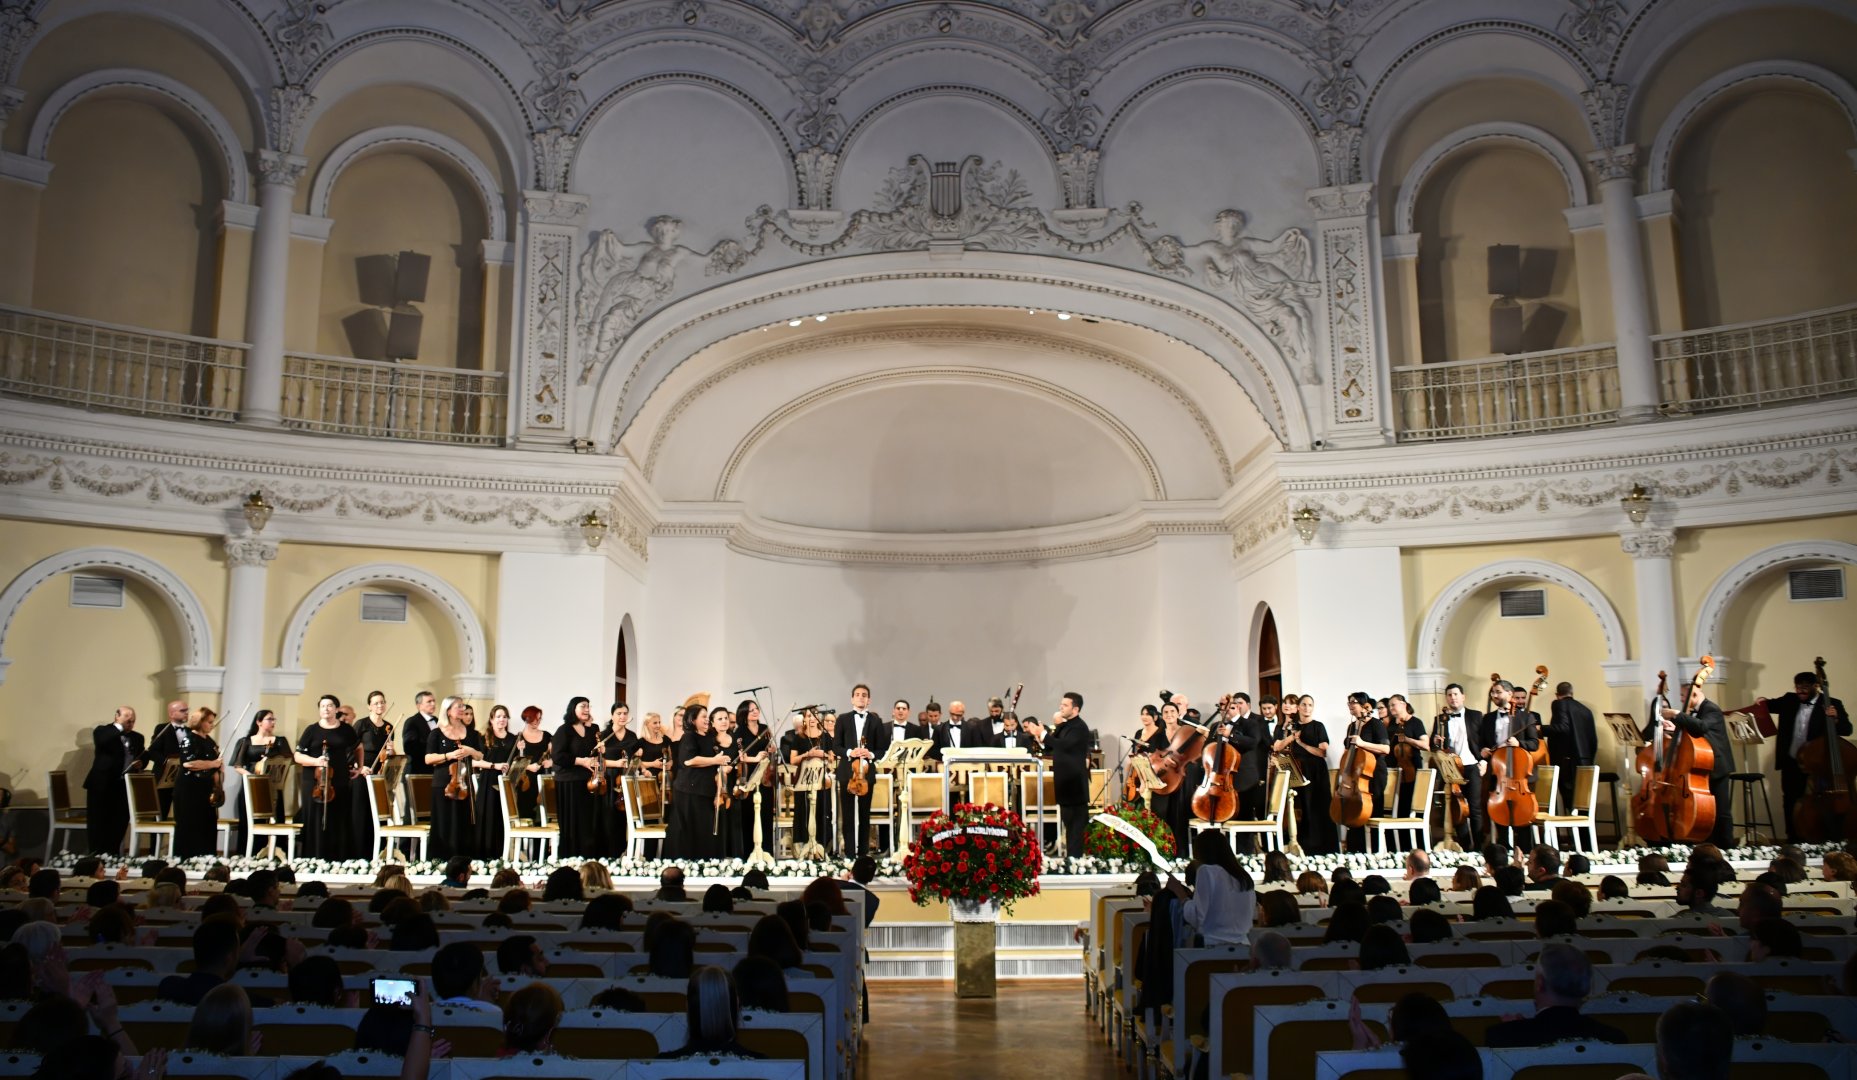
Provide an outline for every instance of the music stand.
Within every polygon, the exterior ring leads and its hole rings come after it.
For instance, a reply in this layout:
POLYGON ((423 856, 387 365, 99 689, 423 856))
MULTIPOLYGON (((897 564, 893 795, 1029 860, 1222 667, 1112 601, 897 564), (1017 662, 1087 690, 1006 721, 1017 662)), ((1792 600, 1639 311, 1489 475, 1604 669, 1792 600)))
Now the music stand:
POLYGON ((1776 839, 1772 834, 1760 832, 1759 826, 1764 825, 1777 830, 1764 773, 1757 767, 1758 759, 1757 750, 1766 740, 1760 729, 1759 717, 1751 707, 1725 714, 1726 724, 1730 738, 1744 749, 1738 757, 1744 767, 1730 775, 1730 780, 1741 788, 1744 812, 1741 821, 1747 830, 1746 841, 1749 845, 1771 843, 1776 839), (1766 803, 1766 819, 1762 821, 1755 807, 1755 785, 1760 788, 1761 799, 1766 803))
MULTIPOLYGON (((1621 765, 1619 775, 1621 779, 1636 775, 1637 752, 1646 745, 1635 717, 1628 713, 1603 713, 1604 722, 1612 729, 1621 754, 1621 765)), ((1643 842, 1635 833, 1633 825, 1621 816, 1618 806, 1616 785, 1613 786, 1612 795, 1615 823, 1619 833, 1618 847, 1635 846, 1643 842)), ((1628 790, 1635 796, 1636 792, 1627 781, 1628 790)))

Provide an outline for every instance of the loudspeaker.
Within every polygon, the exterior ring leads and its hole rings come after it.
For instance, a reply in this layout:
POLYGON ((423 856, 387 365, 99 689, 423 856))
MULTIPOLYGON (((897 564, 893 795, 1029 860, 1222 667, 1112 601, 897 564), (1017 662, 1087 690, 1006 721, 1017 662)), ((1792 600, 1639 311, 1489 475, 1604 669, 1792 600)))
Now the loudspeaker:
POLYGON ((398 254, 393 302, 389 306, 397 306, 425 301, 431 257, 410 251, 403 251, 398 254))
POLYGON ((1499 355, 1523 352, 1523 334, 1525 310, 1522 304, 1511 299, 1503 298, 1492 302, 1490 313, 1490 331, 1491 353, 1499 355))
POLYGON ((1518 245, 1490 245, 1488 252, 1488 293, 1497 296, 1515 296, 1521 293, 1521 250, 1518 245))
POLYGON ((394 296, 396 288, 397 267, 395 257, 391 255, 371 255, 356 258, 356 268, 359 300, 363 303, 373 307, 390 308, 396 303, 394 296))
POLYGON ((348 335, 352 355, 357 359, 379 361, 388 359, 386 349, 388 328, 386 319, 380 308, 370 307, 355 312, 343 318, 342 323, 348 335))
POLYGON ((386 355, 388 359, 398 360, 415 359, 418 353, 423 317, 417 310, 408 305, 402 305, 391 312, 386 338, 386 355))

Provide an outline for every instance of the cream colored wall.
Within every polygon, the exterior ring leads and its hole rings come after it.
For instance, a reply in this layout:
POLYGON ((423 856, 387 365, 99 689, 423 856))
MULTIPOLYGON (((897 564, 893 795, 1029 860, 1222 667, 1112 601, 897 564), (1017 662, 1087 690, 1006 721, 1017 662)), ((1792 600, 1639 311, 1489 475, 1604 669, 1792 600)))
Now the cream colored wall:
POLYGON ((250 229, 233 226, 220 226, 217 239, 217 292, 213 336, 227 340, 245 341, 246 310, 249 295, 250 263, 253 235, 250 229))
MULTIPOLYGON (((413 693, 425 687, 444 697, 462 666, 453 625, 437 606, 416 592, 386 585, 361 587, 376 591, 407 592, 412 598, 406 624, 362 624, 359 617, 360 589, 349 590, 325 605, 310 624, 300 665, 309 672, 302 696, 265 698, 264 704, 280 713, 280 730, 293 733, 314 719, 316 698, 327 691, 361 706, 369 689, 382 689, 404 716, 412 711, 413 693)), ((302 600, 333 573, 377 561, 412 566, 443 579, 462 594, 480 619, 493 665, 497 654, 495 639, 497 564, 495 556, 284 543, 268 574, 265 655, 266 667, 277 664, 286 626, 302 600)), ((487 717, 489 702, 475 702, 480 717, 487 717)))
MULTIPOLYGON (((447 135, 459 141, 490 169, 506 199, 506 209, 513 214, 515 207, 509 196, 524 185, 513 175, 503 152, 486 124, 457 102, 433 90, 409 86, 371 86, 331 105, 320 115, 305 144, 304 154, 310 162, 312 175, 322 168, 329 153, 349 137, 377 128, 391 126, 415 126, 447 135)), ((306 181, 297 188, 297 212, 309 212, 310 182, 306 181)))
MULTIPOLYGON (((285 324, 285 349, 307 352, 319 352, 319 333, 326 243, 317 240, 293 236, 290 243, 288 272, 290 285, 286 299, 285 324)), ((336 356, 349 352, 345 346, 336 356)))
POLYGON ((1391 224, 1402 181, 1419 157, 1436 142, 1469 125, 1497 121, 1525 124, 1550 132, 1577 154, 1592 147, 1592 140, 1578 106, 1547 87, 1524 79, 1487 78, 1469 80, 1439 93, 1406 118, 1388 140, 1380 161, 1378 188, 1382 220, 1391 224))
MULTIPOLYGON (((145 734, 164 714, 164 703, 177 694, 172 669, 189 661, 177 620, 162 595, 131 577, 123 610, 73 609, 68 604, 70 574, 47 580, 25 600, 6 637, 5 656, 11 662, 0 690, 0 778, 0 786, 14 787, 22 801, 42 798, 47 770, 62 767, 73 771, 74 797, 81 799, 81 781, 91 759, 89 732, 121 703, 135 707, 145 734)), ((199 596, 218 647, 225 608, 225 572, 206 538, 0 519, 0 587, 41 559, 75 548, 96 546, 117 547, 140 554, 168 568, 199 596)), ((190 702, 219 707, 217 694, 187 695, 190 702)))
POLYGON ((1734 99, 1693 124, 1680 141, 1673 162, 1673 182, 1682 206, 1681 244, 1684 308, 1692 326, 1715 326, 1784 315, 1857 301, 1857 262, 1850 259, 1851 239, 1857 236, 1857 174, 1847 153, 1854 145, 1851 124, 1823 95, 1782 90, 1763 90, 1734 99))
POLYGON ((448 162, 438 165, 414 154, 388 150, 362 158, 343 171, 333 191, 328 214, 335 222, 323 255, 317 351, 337 355, 355 355, 343 319, 366 308, 360 301, 355 258, 411 250, 432 258, 425 301, 415 305, 424 316, 418 363, 439 366, 477 367, 481 364, 484 290, 481 246, 486 234, 486 217, 480 200, 466 178, 448 162))
POLYGON ((212 221, 224 196, 223 183, 201 138, 157 107, 134 100, 99 98, 82 101, 63 116, 51 139, 48 156, 55 167, 41 200, 32 306, 55 312, 166 331, 210 335, 215 329, 217 254, 212 221))
POLYGON ((171 77, 198 92, 229 122, 242 147, 249 149, 257 144, 249 100, 240 88, 241 79, 219 60, 216 54, 171 24, 133 16, 112 14, 76 19, 33 42, 17 83, 28 92, 25 102, 6 125, 0 148, 21 153, 33 120, 47 95, 77 76, 96 70, 122 67, 146 70, 171 77))
POLYGON ((0 259, 0 303, 27 306, 31 304, 35 246, 26 242, 26 238, 36 236, 42 190, 38 186, 6 178, 0 178, 0 235, 14 239, 7 257, 0 259))
POLYGON ((1561 310, 1567 318, 1553 337, 1529 344, 1531 351, 1578 344, 1582 336, 1573 242, 1562 212, 1569 205, 1565 182, 1550 162, 1535 152, 1500 147, 1474 148, 1455 155, 1433 170, 1415 205, 1414 227, 1421 236, 1418 267, 1419 312, 1423 358, 1429 363, 1491 356, 1488 315, 1492 298, 1488 292, 1487 247, 1499 243, 1521 245, 1525 261, 1543 251, 1554 263, 1544 294, 1525 303, 1531 315, 1543 304, 1561 310))

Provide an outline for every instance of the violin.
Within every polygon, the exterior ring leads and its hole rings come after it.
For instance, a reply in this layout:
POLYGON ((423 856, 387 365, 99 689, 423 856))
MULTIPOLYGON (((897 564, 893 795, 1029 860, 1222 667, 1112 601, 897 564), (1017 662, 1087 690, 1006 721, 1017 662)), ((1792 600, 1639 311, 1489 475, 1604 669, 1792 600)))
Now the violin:
MULTIPOLYGON (((1490 759, 1492 789, 1487 800, 1488 816, 1494 825, 1520 828, 1532 825, 1539 815, 1539 805, 1533 794, 1531 779, 1535 758, 1534 753, 1519 746, 1495 748, 1490 759)), ((1518 724, 1528 715, 1534 698, 1545 686, 1549 669, 1544 665, 1536 665, 1537 678, 1530 688, 1524 706, 1512 714, 1518 724)), ((1520 743, 1521 729, 1515 728, 1509 734, 1520 743)), ((1500 681, 1500 675, 1492 674, 1492 684, 1500 681)))
MULTIPOLYGON (((850 773, 845 785, 845 793, 860 798, 870 793, 870 759, 861 757, 851 759, 850 773)), ((858 743, 859 748, 865 747, 861 732, 858 743)))
POLYGON ((602 750, 607 740, 612 735, 610 730, 606 735, 597 740, 592 757, 596 758, 596 763, 591 772, 591 776, 586 785, 587 791, 592 794, 604 794, 608 788, 608 782, 606 776, 606 761, 602 750))
POLYGON ((1825 697, 1825 728, 1819 738, 1808 741, 1798 752, 1797 760, 1808 778, 1807 792, 1794 809, 1795 827, 1803 839, 1814 843, 1847 839, 1857 835, 1857 795, 1852 789, 1853 777, 1857 777, 1857 748, 1843 738, 1838 729, 1844 718, 1830 713, 1829 684, 1823 656, 1814 660, 1820 695, 1825 697))
POLYGON ((212 778, 207 801, 211 807, 219 807, 224 805, 225 799, 223 766, 216 766, 214 769, 204 771, 212 778))
MULTIPOLYGON (((374 761, 368 771, 376 774, 391 755, 394 730, 392 722, 384 714, 381 723, 384 732, 381 748, 374 761)), ((394 709, 391 703, 388 707, 388 713, 394 709)))
POLYGON ((335 795, 335 790, 331 779, 329 766, 316 766, 313 785, 310 796, 312 802, 326 805, 334 801, 335 795))
MULTIPOLYGON (((1237 811, 1237 795, 1233 774, 1240 765, 1241 755, 1226 737, 1207 742, 1202 757, 1204 779, 1195 792, 1192 801, 1192 811, 1198 818, 1215 823, 1222 823, 1234 817, 1237 811)), ((1227 694, 1220 697, 1219 708, 1221 712, 1232 702, 1232 696, 1227 694)))
POLYGON ((449 768, 449 779, 443 793, 445 797, 457 801, 469 800, 473 797, 472 766, 468 755, 452 762, 449 768))
POLYGON ((1395 730, 1389 707, 1388 725, 1390 738, 1392 743, 1391 758, 1398 768, 1401 785, 1410 785, 1415 781, 1420 762, 1420 749, 1407 741, 1403 723, 1395 730))

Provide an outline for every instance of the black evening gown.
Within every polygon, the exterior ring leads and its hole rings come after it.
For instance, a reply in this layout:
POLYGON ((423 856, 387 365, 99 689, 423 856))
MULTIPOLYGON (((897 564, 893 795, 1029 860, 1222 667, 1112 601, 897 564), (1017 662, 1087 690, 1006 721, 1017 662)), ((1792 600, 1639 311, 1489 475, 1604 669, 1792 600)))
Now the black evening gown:
MULTIPOLYGON (((778 787, 768 785, 760 787, 758 817, 763 850, 771 856, 774 852, 774 825, 778 787)), ((740 802, 740 831, 738 843, 740 852, 744 857, 753 853, 755 846, 755 792, 751 791, 740 802)), ((739 741, 744 753, 769 754, 768 775, 773 778, 775 768, 783 758, 771 739, 771 733, 764 727, 760 733, 744 734, 739 741)), ((744 782, 755 768, 755 764, 743 763, 741 778, 744 782)))
MULTIPOLYGON (((474 796, 459 800, 444 794, 451 781, 454 767, 462 768, 468 775, 476 772, 469 758, 433 766, 432 816, 428 855, 433 860, 445 860, 455 856, 477 857, 478 828, 476 821, 476 801, 474 796)), ((476 731, 466 728, 460 740, 448 737, 441 726, 429 733, 426 746, 428 754, 448 754, 462 746, 483 751, 482 739, 476 731)), ((471 774, 471 781, 481 779, 471 774)))
POLYGON ((595 796, 596 814, 599 829, 597 845, 601 857, 617 858, 625 855, 627 842, 627 826, 622 802, 623 794, 622 777, 638 744, 638 738, 635 733, 628 731, 619 736, 608 738, 601 753, 608 766, 605 775, 608 783, 606 791, 595 796))
MULTIPOLYGON (((1330 815, 1331 787, 1327 759, 1307 752, 1299 745, 1292 743, 1290 751, 1308 783, 1294 792, 1299 819, 1295 836, 1305 855, 1329 855, 1338 852, 1338 827, 1330 815)), ((1330 740, 1325 727, 1320 721, 1308 721, 1299 728, 1298 742, 1318 746, 1330 740)))
POLYGON ((219 759, 219 749, 214 740, 203 734, 186 732, 181 734, 180 757, 184 767, 174 787, 173 810, 175 824, 174 853, 177 859, 216 854, 219 808, 211 804, 212 793, 219 787, 220 772, 185 769, 185 763, 219 759))
POLYGON ((306 858, 341 860, 368 855, 371 839, 361 848, 355 847, 352 829, 350 764, 355 760, 358 743, 353 729, 341 722, 327 728, 318 723, 307 728, 299 737, 297 752, 309 757, 327 757, 331 763, 328 773, 334 796, 326 805, 310 797, 317 780, 318 768, 302 767, 297 770, 300 777, 300 804, 304 809, 304 824, 299 849, 306 858))
MULTIPOLYGON (((529 773, 526 787, 519 781, 517 785, 517 810, 519 815, 531 823, 540 824, 539 804, 540 794, 540 778, 547 770, 529 773)), ((526 757, 529 761, 538 765, 549 756, 551 740, 544 732, 542 738, 532 743, 518 734, 514 737, 514 754, 526 757)))
MULTIPOLYGON (((372 844, 373 832, 366 777, 358 777, 349 786, 349 815, 352 833, 351 850, 358 853, 367 851, 372 844)), ((360 761, 376 774, 380 771, 373 767, 380 756, 381 748, 388 738, 387 730, 375 724, 371 718, 360 718, 352 727, 358 742, 360 761)), ((379 807, 381 814, 391 813, 391 804, 379 807)))
MULTIPOLYGON (((477 790, 477 856, 487 859, 501 859, 505 850, 501 782, 506 773, 495 769, 481 769, 476 772, 477 790)), ((507 735, 500 739, 488 733, 484 740, 485 761, 495 765, 506 765, 515 751, 517 739, 514 735, 507 735)))
POLYGON ((554 762, 556 802, 560 840, 560 856, 565 857, 598 857, 599 830, 595 798, 586 788, 591 775, 590 770, 575 763, 575 759, 593 756, 598 737, 591 723, 582 731, 577 731, 574 724, 564 724, 555 731, 551 755, 554 762))
POLYGON ((691 766, 686 763, 694 758, 715 756, 718 752, 714 735, 699 734, 692 728, 675 747, 673 788, 674 794, 668 817, 665 856, 674 859, 707 859, 720 857, 722 846, 714 801, 717 766, 691 766))
MULTIPOLYGON (((271 758, 281 759, 278 764, 266 764, 265 775, 273 778, 273 800, 274 814, 260 824, 282 824, 284 811, 283 792, 275 779, 285 774, 284 764, 290 760, 290 744, 282 736, 274 736, 267 745, 255 745, 250 736, 240 738, 234 747, 232 763, 248 772, 255 772, 261 762, 271 758)), ((250 806, 246 805, 241 793, 239 801, 243 826, 249 828, 253 817, 250 806)))

